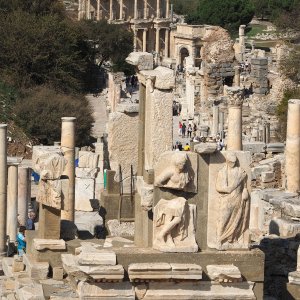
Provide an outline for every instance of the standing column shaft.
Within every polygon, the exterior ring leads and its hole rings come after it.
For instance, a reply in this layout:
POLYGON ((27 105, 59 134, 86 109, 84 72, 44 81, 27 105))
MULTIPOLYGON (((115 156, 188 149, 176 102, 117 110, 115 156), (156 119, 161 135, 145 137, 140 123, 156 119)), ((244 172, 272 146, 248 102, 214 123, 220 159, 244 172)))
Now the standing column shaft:
POLYGON ((147 52, 147 29, 144 29, 143 32, 143 52, 147 52))
POLYGON ((238 87, 240 86, 240 67, 238 66, 236 66, 234 67, 235 71, 235 76, 234 78, 235 86, 239 86, 238 87))
POLYGON ((213 122, 212 135, 215 136, 217 135, 219 127, 219 107, 218 105, 214 105, 213 108, 213 122))
POLYGON ((72 117, 63 117, 62 120, 61 144, 61 148, 64 154, 64 156, 67 162, 65 169, 64 175, 68 175, 67 176, 69 180, 68 199, 65 199, 64 205, 64 209, 61 213, 61 219, 68 220, 74 222, 75 193, 75 122, 76 118, 72 117))
POLYGON ((9 237, 10 242, 14 242, 16 241, 17 229, 17 222, 18 200, 18 166, 16 165, 10 165, 8 168, 8 183, 7 204, 7 234, 9 237))
POLYGON ((286 168, 287 190, 291 192, 295 193, 300 191, 300 99, 291 99, 288 104, 288 115, 287 128, 286 151, 286 168))
POLYGON ((7 192, 7 125, 3 124, 0 124, 0 255, 4 253, 6 249, 6 214, 7 208, 6 204, 7 192))
POLYGON ((100 12, 101 0, 97 0, 97 21, 101 20, 100 19, 100 12))
POLYGON ((90 14, 90 0, 87 0, 87 8, 86 13, 86 17, 89 21, 91 15, 90 14))
POLYGON ((170 14, 170 1, 168 0, 166 0, 166 18, 169 18, 170 14))
POLYGON ((120 19, 123 19, 123 0, 120 0, 120 19))
POLYGON ((160 47, 160 28, 156 28, 156 52, 159 57, 160 47))
POLYGON ((165 57, 169 57, 169 45, 170 35, 169 37, 170 33, 168 27, 165 32, 165 57))
POLYGON ((243 90, 237 87, 227 87, 228 103, 229 108, 228 111, 228 129, 227 146, 227 150, 238 151, 242 151, 242 114, 243 94, 243 90))
POLYGON ((157 0, 157 16, 155 17, 160 18, 161 17, 160 2, 160 0, 157 0))
POLYGON ((241 59, 243 62, 245 50, 245 31, 246 25, 240 25, 239 30, 239 40, 241 55, 241 59))
POLYGON ((133 46, 135 52, 136 50, 137 52, 137 30, 135 29, 133 30, 134 36, 134 48, 133 46))
POLYGON ((137 9, 138 5, 137 0, 133 0, 135 1, 134 4, 134 19, 137 19, 138 17, 138 7, 137 9))
POLYGON ((30 192, 31 186, 31 182, 30 177, 31 169, 26 167, 19 167, 18 170, 18 212, 20 225, 25 226, 26 224, 27 219, 28 215, 28 204, 30 199, 31 191, 30 192))
POLYGON ((220 138, 223 139, 224 139, 224 112, 221 111, 219 114, 219 126, 220 138))
POLYGON ((148 1, 146 0, 144 0, 144 19, 147 19, 148 17, 148 1))
POLYGON ((109 13, 109 20, 112 20, 113 18, 113 4, 112 0, 110 0, 109 13))

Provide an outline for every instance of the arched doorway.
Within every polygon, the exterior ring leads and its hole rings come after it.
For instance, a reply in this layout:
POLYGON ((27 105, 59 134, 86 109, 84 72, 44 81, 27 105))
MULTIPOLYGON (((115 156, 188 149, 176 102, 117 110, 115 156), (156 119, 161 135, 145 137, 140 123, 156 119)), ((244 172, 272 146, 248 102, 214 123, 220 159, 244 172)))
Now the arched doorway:
POLYGON ((185 58, 189 56, 189 52, 187 48, 181 48, 180 51, 180 64, 182 68, 184 67, 185 63, 185 58))

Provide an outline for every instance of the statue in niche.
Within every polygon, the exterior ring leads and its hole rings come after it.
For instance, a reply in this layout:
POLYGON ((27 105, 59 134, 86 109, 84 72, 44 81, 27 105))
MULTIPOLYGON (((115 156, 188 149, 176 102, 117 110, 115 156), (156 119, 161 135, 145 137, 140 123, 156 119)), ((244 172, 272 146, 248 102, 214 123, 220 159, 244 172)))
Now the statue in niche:
POLYGON ((187 200, 183 197, 180 197, 170 200, 161 199, 154 208, 154 233, 153 248, 165 252, 194 252, 198 250, 198 247, 195 240, 195 230, 194 226, 195 214, 195 205, 189 205, 187 200))
POLYGON ((250 197, 247 188, 247 175, 245 171, 237 165, 238 160, 234 153, 230 152, 226 154, 226 165, 218 172, 216 184, 216 189, 220 196, 220 204, 218 224, 218 242, 222 245, 227 242, 231 244, 237 242, 248 228, 250 203, 250 197))
POLYGON ((155 185, 174 189, 180 189, 178 190, 184 189, 189 182, 190 180, 189 175, 186 169, 186 165, 188 160, 188 157, 186 153, 182 152, 175 152, 172 157, 171 165, 164 170, 161 174, 159 174, 155 180, 155 185))
POLYGON ((61 177, 65 169, 66 161, 62 153, 47 153, 38 158, 36 165, 36 169, 40 172, 40 177, 38 197, 38 202, 57 209, 61 209, 63 197, 62 192, 62 184, 61 177))

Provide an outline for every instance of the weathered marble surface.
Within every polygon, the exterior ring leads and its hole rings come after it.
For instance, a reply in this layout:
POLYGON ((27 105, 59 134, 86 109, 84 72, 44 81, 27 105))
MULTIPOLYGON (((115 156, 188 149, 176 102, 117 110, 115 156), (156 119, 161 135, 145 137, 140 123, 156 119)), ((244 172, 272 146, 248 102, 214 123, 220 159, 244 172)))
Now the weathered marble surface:
POLYGON ((208 217, 208 229, 207 240, 209 248, 215 248, 220 250, 233 249, 245 249, 249 248, 249 230, 250 208, 250 191, 251 193, 250 182, 251 176, 250 169, 251 157, 249 152, 234 151, 217 152, 211 156, 210 165, 209 182, 208 217))
POLYGON ((154 208, 153 223, 153 248, 165 252, 198 252, 198 246, 195 239, 196 206, 197 205, 188 204, 188 201, 184 198, 180 197, 170 200, 161 199, 154 208))
POLYGON ((172 151, 167 151, 162 154, 155 168, 155 181, 154 185, 157 186, 172 189, 181 190, 189 192, 197 192, 197 187, 198 165, 197 154, 193 153, 182 152, 172 151))

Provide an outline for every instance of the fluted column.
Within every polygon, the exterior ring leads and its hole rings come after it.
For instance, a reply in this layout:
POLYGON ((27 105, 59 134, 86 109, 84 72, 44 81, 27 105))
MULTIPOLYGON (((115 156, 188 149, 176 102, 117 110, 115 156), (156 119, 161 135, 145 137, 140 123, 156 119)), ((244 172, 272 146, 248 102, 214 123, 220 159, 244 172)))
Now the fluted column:
POLYGON ((157 14, 156 12, 157 16, 155 17, 160 18, 161 17, 160 2, 160 0, 157 0, 157 14))
POLYGON ((122 21, 123 17, 123 0, 120 0, 119 5, 120 3, 120 14, 119 19, 121 19, 122 21))
POLYGON ((10 242, 14 242, 16 241, 17 231, 17 223, 18 201, 18 166, 17 164, 13 164, 8 167, 8 179, 7 200, 7 234, 9 237, 10 242))
POLYGON ((113 20, 113 0, 110 0, 109 13, 109 20, 113 20))
POLYGON ((288 116, 287 127, 286 150, 286 170, 287 186, 287 190, 290 192, 296 193, 300 191, 300 99, 291 99, 288 104, 288 116))
POLYGON ((143 52, 147 52, 147 33, 148 29, 144 29, 143 32, 143 52))
POLYGON ((243 90, 238 87, 227 87, 228 107, 228 125, 227 146, 227 150, 238 151, 242 151, 242 114, 243 94, 243 90))
POLYGON ((166 0, 166 18, 168 19, 170 15, 170 1, 168 0, 166 0))
POLYGON ((7 197, 7 125, 5 124, 0 124, 0 255, 4 255, 6 248, 6 219, 7 205, 6 201, 7 197))
POLYGON ((144 19, 147 19, 148 17, 148 0, 144 0, 144 19))
POLYGON ((169 57, 169 48, 170 36, 170 32, 169 28, 166 28, 165 35, 165 57, 169 57))
POLYGON ((134 19, 137 19, 138 17, 138 4, 137 0, 134 0, 134 19))
POLYGON ((69 179, 68 198, 64 200, 64 209, 61 213, 61 217, 62 219, 74 222, 75 197, 75 123, 76 117, 63 117, 62 120, 61 143, 61 148, 64 154, 64 156, 67 162, 64 173, 69 179))
POLYGON ((155 50, 157 54, 157 56, 159 56, 160 48, 160 28, 156 28, 156 43, 155 47, 156 47, 155 49, 157 50, 155 50))

